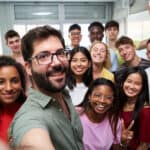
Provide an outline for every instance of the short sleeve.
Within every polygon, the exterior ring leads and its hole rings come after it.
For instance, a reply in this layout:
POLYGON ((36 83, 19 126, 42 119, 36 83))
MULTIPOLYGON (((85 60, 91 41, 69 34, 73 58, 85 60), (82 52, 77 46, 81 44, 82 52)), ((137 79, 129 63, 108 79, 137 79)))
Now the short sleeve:
POLYGON ((140 114, 140 141, 148 143, 150 143, 150 108, 146 108, 142 109, 142 110, 140 114))
POLYGON ((119 119, 118 121, 116 133, 116 138, 114 140, 113 144, 119 144, 121 140, 121 130, 122 132, 121 120, 119 119))
POLYGON ((47 130, 47 128, 45 124, 41 113, 39 112, 34 111, 34 112, 31 111, 29 112, 20 113, 16 114, 16 115, 12 123, 8 132, 8 134, 10 141, 10 145, 13 147, 17 147, 21 141, 21 140, 25 134, 26 133, 30 130, 34 128, 42 128, 46 130, 47 130))

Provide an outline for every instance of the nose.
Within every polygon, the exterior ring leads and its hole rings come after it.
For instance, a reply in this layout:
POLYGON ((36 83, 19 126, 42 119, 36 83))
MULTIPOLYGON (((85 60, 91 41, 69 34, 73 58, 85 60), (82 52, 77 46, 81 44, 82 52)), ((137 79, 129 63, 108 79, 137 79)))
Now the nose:
POLYGON ((126 54, 126 50, 124 49, 121 50, 121 55, 125 55, 126 54))
POLYGON ((51 65, 56 65, 61 64, 61 63, 57 56, 55 54, 54 56, 53 54, 52 58, 51 62, 52 61, 51 65))
POLYGON ((105 98, 106 97, 102 96, 99 98, 99 102, 104 103, 105 102, 105 98))
POLYGON ((79 59, 77 62, 78 67, 79 66, 81 65, 81 61, 79 59))
POLYGON ((130 83, 129 86, 130 89, 134 89, 135 85, 132 83, 130 83))
POLYGON ((12 86, 10 82, 7 82, 5 86, 5 89, 8 91, 12 90, 12 86))

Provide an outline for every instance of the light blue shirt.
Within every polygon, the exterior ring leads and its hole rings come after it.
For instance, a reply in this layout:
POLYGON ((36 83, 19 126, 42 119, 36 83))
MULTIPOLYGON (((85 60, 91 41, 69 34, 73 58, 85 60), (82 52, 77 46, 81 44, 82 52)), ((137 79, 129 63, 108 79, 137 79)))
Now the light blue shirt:
POLYGON ((117 70, 119 65, 118 66, 118 62, 117 55, 113 49, 109 48, 110 53, 110 57, 112 66, 110 69, 110 71, 114 72, 115 71, 117 70))

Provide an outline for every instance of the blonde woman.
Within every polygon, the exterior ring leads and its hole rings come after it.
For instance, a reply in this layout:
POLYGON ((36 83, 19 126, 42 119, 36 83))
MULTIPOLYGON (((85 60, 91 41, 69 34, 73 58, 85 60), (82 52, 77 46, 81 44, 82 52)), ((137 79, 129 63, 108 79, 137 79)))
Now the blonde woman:
POLYGON ((109 70, 111 67, 110 54, 106 44, 102 42, 98 41, 95 41, 92 45, 90 49, 90 52, 93 63, 93 75, 94 79, 102 77, 112 81, 114 82, 114 77, 113 72, 112 74, 109 70))

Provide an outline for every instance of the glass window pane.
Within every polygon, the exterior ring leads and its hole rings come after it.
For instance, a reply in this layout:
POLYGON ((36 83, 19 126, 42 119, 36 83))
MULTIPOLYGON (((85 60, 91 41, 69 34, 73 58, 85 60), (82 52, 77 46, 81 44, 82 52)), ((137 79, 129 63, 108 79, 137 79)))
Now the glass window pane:
POLYGON ((2 48, 2 44, 1 35, 0 37, 0 55, 3 53, 2 48))
POLYGON ((37 4, 29 4, 27 5, 17 4, 14 6, 15 18, 17 20, 40 20, 38 19, 43 20, 43 19, 46 20, 58 20, 58 5, 49 5, 41 4, 43 5, 37 4))
POLYGON ((14 24, 14 30, 18 32, 21 38, 26 32, 25 27, 25 25, 16 24, 15 26, 14 24))

